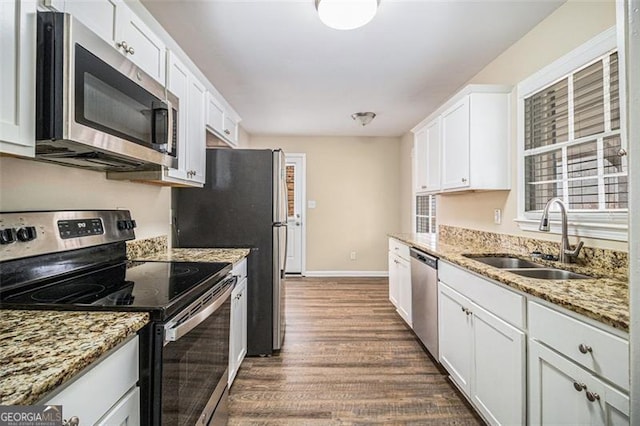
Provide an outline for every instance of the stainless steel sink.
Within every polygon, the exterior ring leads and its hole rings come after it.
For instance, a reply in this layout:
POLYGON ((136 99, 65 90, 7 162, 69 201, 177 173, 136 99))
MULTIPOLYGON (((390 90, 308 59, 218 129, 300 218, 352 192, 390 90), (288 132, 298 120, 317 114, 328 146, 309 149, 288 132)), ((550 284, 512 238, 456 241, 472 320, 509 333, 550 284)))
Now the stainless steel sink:
POLYGON ((491 255, 484 255, 464 254, 464 256, 471 259, 493 267, 505 270, 514 274, 535 279, 550 280, 585 279, 593 278, 592 277, 560 269, 551 268, 523 259, 508 255, 501 254, 491 255))
POLYGON ((519 275, 531 278, 547 280, 555 280, 578 279, 586 279, 593 278, 588 276, 563 270, 557 269, 510 269, 509 272, 519 275))
POLYGON ((473 257, 467 256, 476 261, 498 268, 502 269, 523 268, 543 268, 544 266, 534 263, 530 261, 518 258, 505 256, 491 256, 473 257))

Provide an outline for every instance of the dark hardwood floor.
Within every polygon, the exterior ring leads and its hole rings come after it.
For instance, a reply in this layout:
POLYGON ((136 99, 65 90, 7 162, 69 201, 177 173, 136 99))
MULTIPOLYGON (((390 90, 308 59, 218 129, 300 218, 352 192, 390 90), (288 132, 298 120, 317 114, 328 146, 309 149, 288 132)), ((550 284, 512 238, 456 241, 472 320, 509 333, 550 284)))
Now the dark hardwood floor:
POLYGON ((287 279, 286 290, 286 332, 284 345, 279 355, 263 358, 246 358, 230 391, 230 425, 351 425, 384 424, 441 425, 476 425, 482 423, 421 347, 388 300, 388 279, 377 278, 305 279, 287 279))

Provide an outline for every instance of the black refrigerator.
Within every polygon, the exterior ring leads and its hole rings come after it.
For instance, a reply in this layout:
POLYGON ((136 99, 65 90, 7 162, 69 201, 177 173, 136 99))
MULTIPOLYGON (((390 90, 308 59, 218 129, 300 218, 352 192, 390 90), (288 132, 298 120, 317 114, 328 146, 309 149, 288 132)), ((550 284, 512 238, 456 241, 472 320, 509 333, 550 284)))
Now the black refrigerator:
POLYGON ((247 294, 248 307, 247 330, 247 355, 269 355, 280 349, 284 338, 284 273, 286 265, 287 227, 287 196, 284 152, 279 150, 209 149, 206 153, 206 182, 203 188, 173 188, 172 193, 172 205, 174 213, 174 247, 191 248, 249 248, 247 294))

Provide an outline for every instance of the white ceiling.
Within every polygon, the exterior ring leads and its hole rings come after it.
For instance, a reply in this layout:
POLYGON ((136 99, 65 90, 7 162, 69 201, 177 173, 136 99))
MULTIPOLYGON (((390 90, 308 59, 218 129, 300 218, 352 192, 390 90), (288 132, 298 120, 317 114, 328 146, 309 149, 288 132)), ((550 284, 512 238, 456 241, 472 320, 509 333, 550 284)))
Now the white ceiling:
POLYGON ((328 28, 318 20, 314 0, 142 0, 144 4, 241 116, 241 124, 250 134, 393 136, 402 135, 425 117, 493 59, 559 6, 565 0, 473 0, 469 1, 381 0, 378 13, 370 23, 360 29, 344 31, 328 28), (378 115, 369 126, 360 127, 349 116, 357 111, 373 111, 378 115))

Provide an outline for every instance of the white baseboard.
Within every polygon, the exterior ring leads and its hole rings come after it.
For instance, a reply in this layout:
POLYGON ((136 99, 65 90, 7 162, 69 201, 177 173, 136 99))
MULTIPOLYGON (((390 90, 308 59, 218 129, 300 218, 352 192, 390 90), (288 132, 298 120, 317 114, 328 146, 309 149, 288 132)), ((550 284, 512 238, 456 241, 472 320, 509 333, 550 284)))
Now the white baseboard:
POLYGON ((306 271, 303 275, 307 277, 388 277, 388 271, 306 271))

